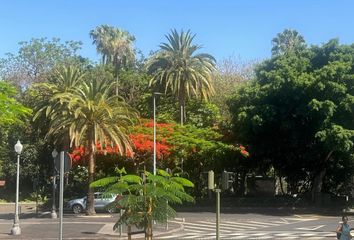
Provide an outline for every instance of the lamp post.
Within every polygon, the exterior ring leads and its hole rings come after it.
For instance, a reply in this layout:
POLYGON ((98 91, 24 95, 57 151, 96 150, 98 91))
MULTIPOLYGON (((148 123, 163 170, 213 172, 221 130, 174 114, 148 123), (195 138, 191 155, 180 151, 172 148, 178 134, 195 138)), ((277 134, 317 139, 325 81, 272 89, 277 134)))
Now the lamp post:
POLYGON ((162 93, 157 92, 153 92, 153 119, 154 123, 153 136, 153 174, 156 175, 156 96, 158 95, 162 95, 162 93))
POLYGON ((19 192, 19 173, 20 157, 21 151, 22 153, 23 146, 19 140, 18 140, 15 146, 14 147, 17 154, 17 168, 16 187, 16 194, 15 211, 15 215, 13 227, 12 226, 11 233, 13 235, 21 235, 21 230, 19 222, 18 210, 19 192))
POLYGON ((51 217, 52 219, 56 219, 57 218, 55 202, 56 184, 56 178, 55 161, 56 157, 57 159, 58 153, 56 149, 55 148, 52 152, 53 162, 53 175, 52 198, 52 204, 51 217))

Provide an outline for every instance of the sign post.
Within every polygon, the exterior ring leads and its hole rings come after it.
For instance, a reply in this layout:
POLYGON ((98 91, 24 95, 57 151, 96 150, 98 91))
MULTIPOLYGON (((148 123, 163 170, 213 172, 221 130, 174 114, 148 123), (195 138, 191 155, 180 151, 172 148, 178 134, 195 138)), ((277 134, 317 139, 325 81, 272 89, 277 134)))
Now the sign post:
POLYGON ((60 155, 60 176, 60 185, 59 202, 59 210, 60 222, 60 226, 59 239, 62 240, 63 238, 63 197, 64 179, 64 156, 65 152, 61 150, 60 155))
POLYGON ((215 191, 216 195, 216 240, 219 240, 220 238, 220 194, 221 190, 219 188, 215 188, 214 179, 214 173, 212 170, 208 172, 208 189, 211 190, 215 191))
POLYGON ((59 240, 62 240, 63 238, 63 201, 64 181, 64 176, 65 172, 69 171, 71 167, 71 161, 70 157, 67 152, 61 151, 60 153, 59 164, 56 162, 56 167, 60 166, 59 167, 60 171, 59 170, 60 176, 60 181, 59 206, 59 213, 60 223, 59 230, 60 228, 59 235, 59 240))

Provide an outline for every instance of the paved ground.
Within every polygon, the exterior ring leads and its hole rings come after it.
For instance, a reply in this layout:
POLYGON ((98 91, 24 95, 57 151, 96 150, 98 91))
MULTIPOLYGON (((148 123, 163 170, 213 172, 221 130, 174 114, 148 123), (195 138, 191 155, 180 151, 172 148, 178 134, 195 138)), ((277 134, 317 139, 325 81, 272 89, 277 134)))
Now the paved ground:
MULTIPOLYGON (((335 232, 340 216, 327 214, 299 214, 274 208, 261 211, 261 209, 250 211, 239 211, 239 213, 234 209, 228 213, 221 214, 220 235, 221 239, 313 239, 335 239, 335 232)), ((177 218, 169 222, 167 230, 165 225, 154 225, 154 239, 215 239, 215 213, 209 212, 179 212, 177 218)), ((52 240, 57 239, 59 234, 59 219, 51 219, 45 214, 37 216, 31 208, 26 212, 21 215, 20 220, 22 235, 17 237, 9 235, 10 230, 13 222, 13 213, 6 213, 0 204, 0 239, 52 240)), ((121 237, 112 230, 115 221, 118 217, 117 215, 99 214, 95 217, 76 216, 71 214, 65 214, 64 219, 64 239, 68 240, 81 239, 127 239, 126 234, 126 229, 124 229, 121 237)), ((143 239, 143 234, 133 235, 133 239, 143 239)), ((354 226, 354 220, 349 222, 354 226)))
MULTIPOLYGON (((331 216, 309 215, 276 216, 257 214, 221 214, 220 237, 222 239, 309 239, 335 239, 335 230, 337 226, 339 218, 331 216)), ((191 213, 180 213, 181 216, 184 216, 183 230, 169 234, 161 235, 156 239, 215 239, 215 216, 209 213, 189 214, 191 213)))

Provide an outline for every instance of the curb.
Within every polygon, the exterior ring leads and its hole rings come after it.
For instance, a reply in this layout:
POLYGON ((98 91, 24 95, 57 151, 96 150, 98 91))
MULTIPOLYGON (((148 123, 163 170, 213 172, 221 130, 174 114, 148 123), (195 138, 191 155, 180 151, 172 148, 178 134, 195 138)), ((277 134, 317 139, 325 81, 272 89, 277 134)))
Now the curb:
POLYGON ((106 214, 104 215, 78 215, 75 217, 80 218, 115 218, 113 217, 115 216, 106 214))
POLYGON ((157 236, 165 234, 170 234, 180 231, 182 231, 184 228, 183 221, 182 223, 175 221, 169 221, 180 225, 178 228, 170 230, 171 231, 161 232, 156 232, 155 231, 154 236, 157 236))

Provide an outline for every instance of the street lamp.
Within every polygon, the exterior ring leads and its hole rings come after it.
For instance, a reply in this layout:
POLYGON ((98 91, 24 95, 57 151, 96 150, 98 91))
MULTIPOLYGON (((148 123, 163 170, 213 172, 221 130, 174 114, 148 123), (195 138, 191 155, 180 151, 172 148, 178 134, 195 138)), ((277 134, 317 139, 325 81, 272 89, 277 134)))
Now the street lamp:
POLYGON ((13 235, 21 235, 21 230, 19 222, 18 209, 19 191, 19 173, 20 157, 21 151, 22 153, 23 146, 19 140, 18 140, 15 146, 14 147, 15 151, 17 154, 17 169, 16 188, 16 194, 15 211, 15 215, 13 227, 12 226, 11 233, 13 235))
POLYGON ((55 148, 52 152, 53 162, 53 178, 52 195, 52 204, 51 217, 52 219, 56 219, 57 218, 55 202, 56 183, 56 174, 55 165, 55 161, 58 155, 58 153, 56 149, 55 148))
POLYGON ((157 95, 161 95, 164 93, 154 92, 153 93, 153 118, 154 122, 153 139, 153 174, 156 175, 156 97, 157 95))

